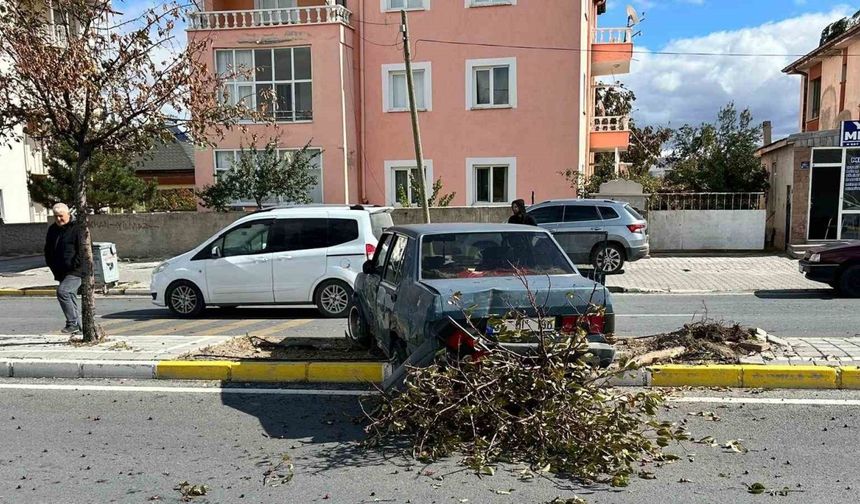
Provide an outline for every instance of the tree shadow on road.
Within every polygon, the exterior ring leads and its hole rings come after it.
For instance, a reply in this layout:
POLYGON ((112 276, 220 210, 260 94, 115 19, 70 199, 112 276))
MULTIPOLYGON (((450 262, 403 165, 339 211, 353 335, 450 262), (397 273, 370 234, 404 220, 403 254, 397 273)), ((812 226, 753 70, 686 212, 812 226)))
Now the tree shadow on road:
MULTIPOLYGON (((314 309, 302 308, 269 307, 261 308, 218 308, 212 307, 203 311, 197 318, 201 320, 290 320, 321 318, 319 312, 314 309)), ((105 320, 121 319, 135 321, 139 321, 155 319, 180 319, 165 308, 152 308, 148 309, 141 309, 118 311, 103 315, 101 318, 105 320)))

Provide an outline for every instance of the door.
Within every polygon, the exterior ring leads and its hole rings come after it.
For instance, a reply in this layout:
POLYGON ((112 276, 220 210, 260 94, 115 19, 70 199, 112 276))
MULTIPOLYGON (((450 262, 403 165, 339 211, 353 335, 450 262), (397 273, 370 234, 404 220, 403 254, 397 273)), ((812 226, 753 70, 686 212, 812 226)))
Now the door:
POLYGON ((213 244, 213 248, 218 246, 217 257, 206 260, 205 271, 209 303, 242 304, 269 303, 273 302, 272 285, 272 255, 269 251, 269 237, 272 224, 272 220, 257 220, 245 223, 228 231, 213 244))
POLYGON ((398 296, 398 289, 403 277, 408 239, 402 235, 395 235, 390 248, 390 252, 384 268, 377 296, 377 307, 376 312, 379 318, 378 323, 378 334, 385 338, 393 331, 402 337, 406 337, 398 329, 395 307, 398 296))
POLYGON ((304 303, 312 301, 313 289, 326 273, 326 257, 328 237, 328 218, 306 218, 297 216, 292 218, 276 219, 273 230, 273 285, 275 303, 304 303))
POLYGON ((791 185, 787 185, 786 194, 785 226, 784 239, 784 245, 783 249, 788 250, 790 244, 791 230, 791 217, 793 194, 791 185))
POLYGON ((580 264, 589 263, 592 249, 599 242, 604 240, 605 234, 602 220, 595 205, 566 205, 564 211, 564 221, 554 233, 557 240, 573 262, 580 264))
POLYGON ((842 166, 817 166, 813 165, 811 174, 810 195, 809 225, 808 236, 809 240, 834 240, 838 239, 840 190, 842 166))
POLYGON ((380 285, 384 272, 385 266, 394 237, 392 233, 384 233, 379 240, 376 252, 372 260, 374 265, 375 273, 365 276, 364 294, 367 306, 365 306, 368 325, 376 335, 379 325, 379 319, 377 316, 377 302, 380 285))

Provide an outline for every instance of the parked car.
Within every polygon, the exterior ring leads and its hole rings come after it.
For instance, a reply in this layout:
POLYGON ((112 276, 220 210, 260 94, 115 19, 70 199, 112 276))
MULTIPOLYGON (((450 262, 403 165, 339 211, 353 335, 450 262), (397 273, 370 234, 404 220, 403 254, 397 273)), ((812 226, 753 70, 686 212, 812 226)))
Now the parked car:
MULTIPOLYGON (((503 319, 505 324, 517 324, 516 320, 505 320, 513 310, 521 314, 521 322, 538 331, 549 329, 548 322, 561 332, 571 332, 581 326, 588 329, 591 351, 605 367, 611 363, 615 351, 603 335, 614 332, 614 313, 610 294, 598 284, 581 276, 548 231, 530 226, 471 224, 438 224, 395 227, 383 233, 374 257, 363 266, 363 273, 356 279, 354 296, 349 315, 348 335, 354 342, 368 347, 374 344, 397 364, 414 355, 412 362, 420 361, 422 356, 431 356, 444 347, 462 354, 474 351, 474 339, 462 331, 472 325, 494 339, 502 328, 492 326, 490 320, 503 319), (542 316, 529 300, 529 291, 535 293, 542 316), (605 307, 605 311, 597 314, 589 310, 592 304, 605 307), (516 273, 515 268, 522 268, 528 288, 516 273)), ((537 347, 536 332, 532 338, 515 342, 497 341, 500 345, 524 351, 537 347)))
POLYGON ((315 304, 324 317, 346 317, 354 282, 364 261, 373 256, 377 242, 384 229, 393 225, 389 208, 352 206, 297 206, 258 211, 238 220, 191 251, 168 260, 154 269, 150 289, 153 302, 160 306, 166 306, 175 314, 184 317, 198 316, 206 306, 233 307, 241 305, 292 305, 315 304))
POLYGON ((848 296, 855 297, 860 297, 860 241, 835 244, 806 251, 804 258, 799 263, 799 270, 810 280, 827 284, 848 296))
POLYGON ((647 229, 647 222, 639 212, 627 203, 610 200, 572 199, 568 200, 551 200, 531 206, 526 212, 534 218, 538 225, 552 232, 559 243, 575 264, 592 264, 597 271, 608 274, 620 272, 626 261, 635 261, 649 255, 650 250, 647 229))

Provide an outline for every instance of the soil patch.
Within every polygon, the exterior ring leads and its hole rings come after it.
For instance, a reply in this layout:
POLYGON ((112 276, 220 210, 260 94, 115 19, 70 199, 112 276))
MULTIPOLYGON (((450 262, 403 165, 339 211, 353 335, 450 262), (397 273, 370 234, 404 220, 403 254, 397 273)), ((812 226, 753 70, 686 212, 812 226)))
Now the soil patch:
POLYGON ((248 359, 259 360, 300 361, 312 360, 317 361, 373 361, 384 360, 380 354, 354 347, 347 338, 295 338, 240 336, 219 344, 205 347, 179 357, 184 360, 241 360, 248 359))

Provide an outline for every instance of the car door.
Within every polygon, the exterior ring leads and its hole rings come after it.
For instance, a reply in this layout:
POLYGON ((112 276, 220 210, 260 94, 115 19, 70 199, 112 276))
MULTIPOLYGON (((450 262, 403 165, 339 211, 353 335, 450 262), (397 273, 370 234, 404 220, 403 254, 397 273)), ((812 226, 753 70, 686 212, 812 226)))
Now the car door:
POLYGON ((577 204, 575 205, 565 205, 564 210, 563 222, 554 232, 556 239, 573 262, 580 264, 589 263, 591 251, 595 245, 604 239, 603 223, 594 204, 577 204))
POLYGON ((205 271, 208 296, 208 303, 240 304, 269 303, 273 302, 272 285, 272 255, 269 249, 269 242, 272 224, 271 218, 246 222, 227 231, 212 244, 213 257, 206 260, 205 271))
POLYGON ((377 302, 378 296, 386 261, 387 260, 394 237, 393 233, 384 233, 379 240, 378 245, 372 260, 374 267, 374 272, 365 276, 363 289, 366 305, 362 307, 366 310, 366 318, 368 325, 376 335, 379 325, 379 318, 377 315, 377 302))
POLYGON ((398 332, 395 308, 398 297, 398 291, 404 275, 406 252, 409 241, 405 235, 394 235, 390 247, 390 251, 384 267, 377 295, 376 304, 378 334, 387 340, 387 336, 393 331, 403 337, 404 335, 398 332))
POLYGON ((328 237, 328 218, 317 216, 312 217, 303 217, 299 215, 276 219, 273 228, 273 286, 275 303, 304 303, 312 301, 314 287, 326 273, 328 237))

